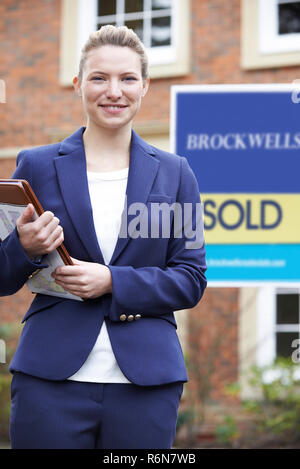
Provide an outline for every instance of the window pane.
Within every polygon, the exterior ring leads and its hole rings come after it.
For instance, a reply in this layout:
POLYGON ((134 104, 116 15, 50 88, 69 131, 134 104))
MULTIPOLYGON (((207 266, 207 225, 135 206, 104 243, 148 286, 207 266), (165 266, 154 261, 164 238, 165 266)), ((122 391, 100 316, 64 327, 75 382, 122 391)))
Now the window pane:
POLYGON ((104 0, 98 0, 98 16, 115 15, 116 13, 116 0, 108 0, 110 1, 104 0))
POLYGON ((143 0, 125 0, 125 11, 126 13, 139 12, 143 11, 143 0))
POLYGON ((276 320, 277 324, 295 324, 299 323, 299 294, 277 294, 277 318, 276 320))
POLYGON ((279 332, 277 333, 276 334, 276 356, 287 357, 291 357, 293 352, 296 350, 292 346, 292 341, 299 338, 299 334, 295 332, 279 332))
POLYGON ((153 18, 152 21, 152 25, 151 36, 152 34, 151 43, 151 47, 162 46, 170 45, 171 43, 171 17, 164 17, 160 18, 153 18))
POLYGON ((156 10, 165 9, 171 8, 172 4, 172 0, 152 0, 152 10, 156 10))
POLYGON ((280 4, 278 5, 279 21, 279 34, 300 33, 300 1, 295 2, 280 4))
POLYGON ((135 20, 131 21, 126 21, 125 24, 127 27, 133 29, 140 39, 143 41, 143 20, 135 20))

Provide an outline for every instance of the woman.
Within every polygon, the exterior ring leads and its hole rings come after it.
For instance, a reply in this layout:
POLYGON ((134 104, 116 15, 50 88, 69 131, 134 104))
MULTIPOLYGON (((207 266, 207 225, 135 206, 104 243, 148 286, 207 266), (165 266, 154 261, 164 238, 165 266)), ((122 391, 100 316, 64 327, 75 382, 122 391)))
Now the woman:
POLYGON ((20 152, 13 178, 21 178, 29 181, 46 212, 32 222, 33 208, 30 204, 18 220, 16 230, 0 245, 0 263, 5 266, 0 275, 1 295, 11 294, 18 290, 35 270, 45 266, 37 258, 55 250, 63 241, 75 264, 58 268, 53 273, 54 280, 67 291, 84 299, 80 301, 38 294, 23 319, 25 323, 17 349, 9 368, 13 374, 10 432, 12 448, 170 448, 174 439, 179 401, 187 378, 182 352, 178 339, 173 311, 193 307, 200 299, 206 286, 204 249, 198 221, 199 191, 196 180, 185 158, 169 154, 146 144, 132 129, 132 121, 149 87, 146 55, 143 46, 133 31, 123 27, 106 26, 91 35, 82 52, 78 76, 73 80, 76 93, 81 96, 88 123, 62 142, 20 152), (164 209, 172 223, 170 232, 161 236, 162 220, 153 216, 152 207, 164 209), (193 207, 186 218, 181 211, 184 205, 193 207))

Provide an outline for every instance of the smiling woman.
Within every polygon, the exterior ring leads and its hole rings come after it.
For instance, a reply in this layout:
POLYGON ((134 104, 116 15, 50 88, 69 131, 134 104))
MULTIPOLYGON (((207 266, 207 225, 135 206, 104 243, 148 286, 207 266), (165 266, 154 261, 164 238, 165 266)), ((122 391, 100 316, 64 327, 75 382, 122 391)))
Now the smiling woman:
POLYGON ((142 44, 134 32, 125 27, 116 28, 110 25, 103 27, 97 32, 91 34, 82 51, 78 76, 74 78, 73 82, 76 92, 81 96, 87 119, 87 127, 83 137, 85 145, 87 169, 97 171, 105 171, 116 170, 128 167, 132 120, 140 108, 141 102, 149 87, 148 64, 146 53, 142 44), (111 132, 113 132, 115 140, 114 147, 115 158, 111 159, 111 132), (99 158, 98 148, 102 149, 102 157, 99 158))
POLYGON ((176 331, 176 323, 173 312, 195 306, 202 296, 206 285, 205 273, 206 267, 202 231, 196 220, 200 201, 198 183, 185 158, 162 151, 147 144, 132 129, 133 120, 149 87, 146 53, 136 33, 126 28, 107 25, 92 34, 83 49, 78 75, 73 81, 75 91, 81 99, 86 115, 87 124, 60 143, 23 151, 17 157, 18 166, 12 178, 29 180, 46 213, 32 222, 32 207, 28 206, 18 221, 16 229, 0 246, 0 283, 7 286, 7 294, 18 290, 16 285, 23 285, 31 273, 48 265, 36 263, 35 257, 54 251, 63 239, 75 265, 59 267, 52 274, 56 283, 86 301, 69 300, 38 294, 24 317, 25 324, 17 350, 10 366, 13 375, 10 431, 12 448, 170 448, 174 440, 179 402, 187 376, 183 355, 176 331), (156 202, 190 207, 189 220, 184 214, 176 223, 180 238, 170 228, 168 237, 157 233, 152 237, 144 238, 128 231, 132 218, 131 208, 137 205, 149 206, 156 202), (202 242, 194 244, 190 234, 202 242), (183 228, 190 221, 190 233, 183 228))
POLYGON ((141 69, 141 62, 139 57, 136 52, 127 47, 120 47, 112 45, 106 45, 90 52, 85 61, 82 73, 82 78, 80 82, 78 78, 74 78, 74 85, 77 92, 82 97, 84 107, 88 121, 87 132, 86 130, 85 139, 95 127, 117 129, 123 128, 123 133, 125 130, 124 126, 130 128, 132 120, 140 108, 142 97, 146 94, 149 82, 148 78, 143 79, 141 69))

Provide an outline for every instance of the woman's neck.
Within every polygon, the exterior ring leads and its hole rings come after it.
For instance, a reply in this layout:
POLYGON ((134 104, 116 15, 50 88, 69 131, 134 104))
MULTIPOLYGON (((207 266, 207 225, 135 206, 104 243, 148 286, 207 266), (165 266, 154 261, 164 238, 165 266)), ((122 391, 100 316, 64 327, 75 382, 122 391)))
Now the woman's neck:
POLYGON ((125 127, 121 129, 105 129, 88 125, 83 135, 83 140, 85 149, 87 168, 88 171, 111 171, 125 168, 129 166, 130 145, 131 139, 131 126, 125 127))

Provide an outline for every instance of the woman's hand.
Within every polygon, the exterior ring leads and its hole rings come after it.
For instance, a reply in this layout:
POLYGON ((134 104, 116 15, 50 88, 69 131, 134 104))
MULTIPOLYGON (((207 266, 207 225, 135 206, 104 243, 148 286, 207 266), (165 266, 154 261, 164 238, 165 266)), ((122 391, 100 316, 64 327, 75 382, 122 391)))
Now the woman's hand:
POLYGON ((35 220, 33 222, 33 217, 35 213, 33 205, 29 204, 18 219, 16 224, 20 242, 22 245, 24 250, 29 258, 33 258, 40 255, 48 254, 52 252, 61 245, 64 239, 63 229, 59 224, 59 220, 52 212, 48 211, 45 212, 35 220))
POLYGON ((107 266, 101 264, 81 261, 71 258, 74 264, 73 266, 62 266, 56 268, 52 275, 56 283, 70 293, 79 296, 84 299, 89 299, 96 298, 112 291, 112 280, 110 270, 107 266))

